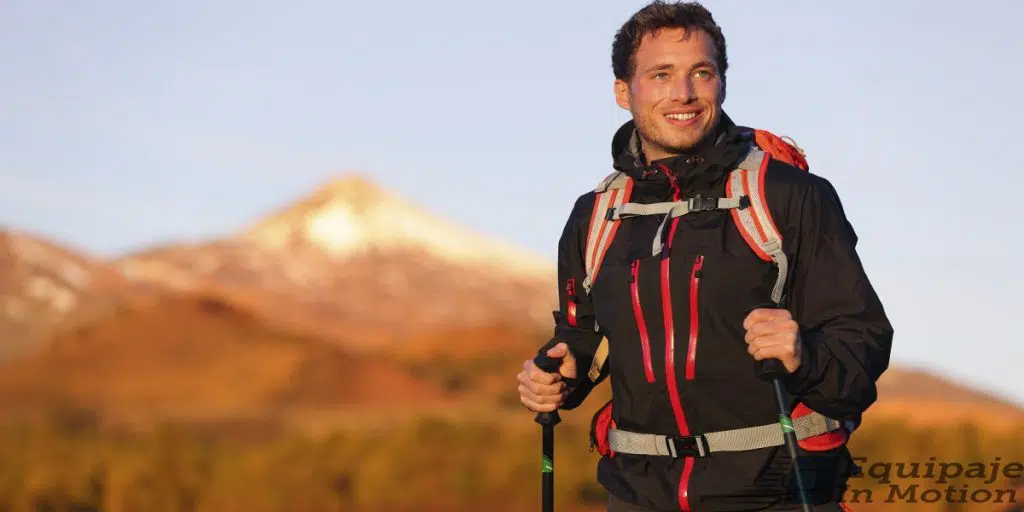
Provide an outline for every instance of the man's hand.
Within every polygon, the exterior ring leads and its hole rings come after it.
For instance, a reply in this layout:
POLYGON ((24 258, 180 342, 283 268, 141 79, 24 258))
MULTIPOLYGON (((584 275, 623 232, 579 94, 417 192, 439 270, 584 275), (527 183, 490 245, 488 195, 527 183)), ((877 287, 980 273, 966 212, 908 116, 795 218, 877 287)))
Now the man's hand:
POLYGON ((575 378, 577 372, 576 361, 566 343, 562 342, 549 349, 546 354, 552 358, 561 359, 561 365, 558 373, 547 373, 537 368, 532 359, 524 362, 523 369, 517 376, 519 383, 520 400, 529 409, 535 412, 552 412, 562 405, 567 396, 567 392, 563 378, 575 378))
POLYGON ((756 360, 775 359, 780 359, 788 372, 793 373, 800 367, 802 351, 798 325, 792 318, 788 310, 780 309, 763 308, 753 310, 744 321, 743 326, 746 331, 745 340, 748 345, 748 351, 756 360))

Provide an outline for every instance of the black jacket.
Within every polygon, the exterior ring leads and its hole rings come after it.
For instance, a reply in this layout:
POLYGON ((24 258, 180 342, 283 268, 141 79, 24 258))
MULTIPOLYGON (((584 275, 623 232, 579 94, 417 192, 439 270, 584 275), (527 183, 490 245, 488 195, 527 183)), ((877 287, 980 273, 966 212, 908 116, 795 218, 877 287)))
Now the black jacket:
MULTIPOLYGON (((681 427, 694 434, 779 422, 772 385, 757 378, 744 338, 743 320, 752 309, 769 304, 777 267, 756 257, 725 210, 691 213, 680 218, 669 250, 652 257, 652 241, 661 219, 658 215, 623 219, 589 296, 583 290, 586 239, 596 193, 590 191, 577 199, 559 241, 558 258, 560 301, 554 336, 542 349, 566 340, 577 358, 581 376, 569 384, 576 390, 564 408, 575 408, 594 385, 584 377, 601 337, 608 336, 610 351, 606 373, 612 385, 613 418, 620 429, 679 436, 681 427), (641 318, 648 334, 646 348, 642 342, 630 286, 635 270, 641 318), (666 301, 670 301, 675 361, 666 360, 666 301), (569 300, 576 300, 573 327, 568 320, 569 300), (663 291, 663 264, 667 266, 670 294, 663 291), (675 386, 669 386, 666 371, 671 364, 675 386), (672 407, 675 394, 684 419, 672 407), (693 290, 693 277, 699 277, 699 287, 693 290)), ((801 367, 785 381, 794 405, 799 401, 830 418, 856 420, 876 400, 876 380, 888 366, 893 329, 855 251, 856 237, 832 185, 825 179, 773 159, 767 169, 765 194, 790 263, 786 292, 788 309, 800 325, 804 351, 801 367)), ((598 481, 621 499, 658 511, 680 510, 680 491, 684 489, 691 509, 696 511, 761 510, 790 501, 790 461, 785 446, 742 452, 720 452, 694 460, 619 454, 599 460, 598 481)), ((743 159, 752 141, 748 132, 723 115, 711 148, 647 165, 639 152, 632 121, 619 128, 612 142, 614 167, 637 180, 631 202, 650 203, 694 196, 724 197, 727 175, 743 159), (679 190, 674 188, 664 168, 670 169, 679 190)), ((816 502, 835 500, 842 494, 853 463, 843 447, 820 455, 813 476, 804 478, 816 502)))

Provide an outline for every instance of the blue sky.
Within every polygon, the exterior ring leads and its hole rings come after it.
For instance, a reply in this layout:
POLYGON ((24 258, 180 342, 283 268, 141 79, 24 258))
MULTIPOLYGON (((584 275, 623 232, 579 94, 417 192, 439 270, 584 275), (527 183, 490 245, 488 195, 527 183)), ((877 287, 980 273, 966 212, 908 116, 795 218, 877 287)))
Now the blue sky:
MULTIPOLYGON (((170 2, 7 0, 0 9, 0 224, 25 228, 105 257, 160 242, 215 236, 233 231, 353 168, 463 225, 510 240, 554 259, 557 238, 573 200, 608 172, 610 134, 629 116, 613 103, 609 50, 614 32, 644 1, 491 2, 187 1, 170 2)), ((1021 160, 1015 157, 1024 110, 1021 99, 1024 4, 1007 2, 755 2, 707 1, 728 39, 730 66, 726 111, 738 122, 792 136, 807 151, 812 170, 834 182, 861 240, 860 253, 896 327, 893 362, 928 367, 1024 403, 1021 387, 1021 250, 1017 228, 1023 226, 1021 160)))

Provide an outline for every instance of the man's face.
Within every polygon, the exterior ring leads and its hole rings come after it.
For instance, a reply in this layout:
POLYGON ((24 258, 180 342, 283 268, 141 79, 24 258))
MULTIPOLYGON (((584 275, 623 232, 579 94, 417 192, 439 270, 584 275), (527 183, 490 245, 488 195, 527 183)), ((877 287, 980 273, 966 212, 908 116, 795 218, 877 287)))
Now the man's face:
POLYGON ((703 140, 712 130, 719 120, 725 95, 724 86, 715 63, 717 54, 712 40, 703 30, 693 29, 684 40, 684 30, 680 28, 667 28, 644 36, 635 56, 636 71, 628 83, 620 80, 615 81, 616 101, 622 108, 630 110, 642 140, 644 151, 648 161, 674 156, 692 148, 703 140))

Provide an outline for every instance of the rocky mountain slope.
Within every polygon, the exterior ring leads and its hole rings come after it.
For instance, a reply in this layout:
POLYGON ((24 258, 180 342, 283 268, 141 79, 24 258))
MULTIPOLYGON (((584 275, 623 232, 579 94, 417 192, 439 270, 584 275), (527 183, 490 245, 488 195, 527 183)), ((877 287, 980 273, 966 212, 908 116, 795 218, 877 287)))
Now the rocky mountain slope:
POLYGON ((147 295, 147 289, 135 286, 111 266, 78 250, 62 246, 35 235, 9 228, 0 230, 0 360, 15 357, 34 348, 44 337, 63 325, 77 321, 84 321, 111 310, 120 302, 147 295))
POLYGON ((240 233, 217 240, 189 245, 170 245, 127 256, 116 263, 125 276, 136 282, 153 283, 181 290, 210 289, 301 329, 307 329, 364 349, 383 346, 436 327, 478 327, 502 322, 550 324, 550 312, 555 306, 554 264, 504 243, 477 235, 426 212, 415 204, 389 194, 357 174, 329 183, 309 196, 257 222, 240 233))

